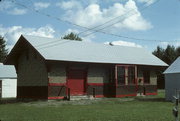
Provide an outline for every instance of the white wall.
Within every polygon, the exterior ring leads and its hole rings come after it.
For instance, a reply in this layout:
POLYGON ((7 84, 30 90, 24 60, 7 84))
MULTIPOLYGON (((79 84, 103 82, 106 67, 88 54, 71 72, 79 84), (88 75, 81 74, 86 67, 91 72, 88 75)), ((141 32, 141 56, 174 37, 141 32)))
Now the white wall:
POLYGON ((165 96, 166 100, 171 101, 173 101, 173 96, 175 96, 176 89, 180 90, 180 73, 174 73, 172 74, 165 74, 165 96))
POLYGON ((2 98, 9 98, 13 97, 14 99, 17 95, 17 79, 3 79, 2 82, 2 98))

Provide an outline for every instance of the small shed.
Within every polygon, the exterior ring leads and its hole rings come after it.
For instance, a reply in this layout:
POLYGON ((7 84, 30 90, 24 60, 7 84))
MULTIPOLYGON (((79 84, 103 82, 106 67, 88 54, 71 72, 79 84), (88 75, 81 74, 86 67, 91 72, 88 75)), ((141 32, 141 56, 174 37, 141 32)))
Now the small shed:
POLYGON ((175 95, 176 89, 179 90, 180 90, 180 57, 179 57, 165 70, 164 75, 165 73, 165 96, 166 100, 171 101, 173 100, 173 96, 175 95))
POLYGON ((0 64, 0 98, 15 98, 17 94, 17 77, 15 69, 13 66, 5 65, 4 66, 1 62, 0 64))

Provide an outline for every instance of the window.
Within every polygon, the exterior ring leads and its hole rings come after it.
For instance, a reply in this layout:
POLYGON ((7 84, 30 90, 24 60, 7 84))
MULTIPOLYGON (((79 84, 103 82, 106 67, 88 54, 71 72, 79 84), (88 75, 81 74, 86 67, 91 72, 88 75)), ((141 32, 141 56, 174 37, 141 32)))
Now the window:
POLYGON ((130 66, 126 65, 124 66, 117 66, 117 83, 120 84, 135 84, 135 66, 130 66))
POLYGON ((121 66, 117 66, 117 78, 118 84, 125 84, 125 67, 121 66))
POLYGON ((145 84, 149 84, 150 82, 150 71, 145 70, 144 72, 143 70, 143 74, 144 82, 145 84))
POLYGON ((130 84, 134 84, 135 82, 135 67, 131 66, 129 66, 128 69, 128 76, 127 74, 128 78, 128 83, 130 84))

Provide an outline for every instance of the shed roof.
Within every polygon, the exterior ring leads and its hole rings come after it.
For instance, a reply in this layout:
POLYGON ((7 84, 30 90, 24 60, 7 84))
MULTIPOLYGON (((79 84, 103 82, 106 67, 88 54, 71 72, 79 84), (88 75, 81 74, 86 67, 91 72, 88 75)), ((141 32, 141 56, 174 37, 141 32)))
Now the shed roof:
POLYGON ((23 38, 31 44, 46 60, 51 60, 68 61, 79 62, 100 63, 123 64, 132 64, 145 65, 162 66, 166 66, 168 65, 153 55, 149 52, 142 48, 130 47, 116 45, 114 46, 97 43, 80 41, 76 41, 59 39, 45 38, 43 37, 31 36, 24 35, 19 38, 23 38))
POLYGON ((180 57, 179 57, 167 68, 164 72, 164 74, 173 73, 180 73, 180 57))
POLYGON ((16 72, 14 66, 6 65, 2 65, 4 64, 0 63, 0 79, 13 78, 17 78, 16 72))

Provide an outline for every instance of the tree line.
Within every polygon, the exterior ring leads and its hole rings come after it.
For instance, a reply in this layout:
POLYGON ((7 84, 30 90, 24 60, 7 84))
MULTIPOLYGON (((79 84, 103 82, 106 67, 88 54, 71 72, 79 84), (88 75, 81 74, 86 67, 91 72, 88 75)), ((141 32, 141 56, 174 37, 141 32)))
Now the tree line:
POLYGON ((180 47, 176 47, 172 45, 167 45, 167 47, 165 48, 161 48, 163 47, 157 46, 157 47, 152 53, 157 57, 166 63, 169 64, 169 65, 173 63, 176 58, 180 56, 180 47))
POLYGON ((0 36, 0 62, 2 63, 7 55, 8 51, 6 48, 6 42, 2 36, 0 36))

